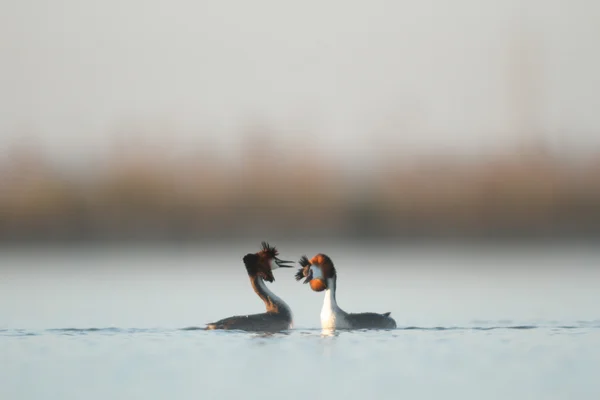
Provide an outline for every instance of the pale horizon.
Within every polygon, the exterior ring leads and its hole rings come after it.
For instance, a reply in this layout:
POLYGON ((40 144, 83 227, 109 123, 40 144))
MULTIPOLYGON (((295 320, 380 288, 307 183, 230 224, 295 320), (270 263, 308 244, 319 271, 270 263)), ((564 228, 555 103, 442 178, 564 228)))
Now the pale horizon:
POLYGON ((139 1, 87 3, 65 0, 47 6, 41 1, 3 3, 0 15, 2 86, 0 93, 0 150, 29 143, 54 160, 84 162, 101 159, 133 133, 150 146, 171 146, 180 150, 199 149, 208 144, 226 155, 234 154, 244 133, 263 125, 275 133, 275 144, 287 150, 302 142, 344 162, 355 163, 388 155, 433 153, 477 155, 532 141, 541 141, 560 153, 582 154, 598 151, 600 144, 598 106, 600 55, 595 39, 600 36, 600 4, 591 2, 494 1, 424 2, 305 2, 293 5, 272 1, 252 2, 176 2, 162 8, 161 3, 139 1))

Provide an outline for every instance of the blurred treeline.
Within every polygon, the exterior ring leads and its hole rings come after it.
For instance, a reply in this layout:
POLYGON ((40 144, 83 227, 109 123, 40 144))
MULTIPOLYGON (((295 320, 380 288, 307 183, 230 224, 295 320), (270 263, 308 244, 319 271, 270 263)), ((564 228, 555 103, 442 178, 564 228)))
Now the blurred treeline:
POLYGON ((410 164, 390 159, 382 161, 377 170, 357 176, 339 168, 325 155, 303 151, 289 151, 279 156, 264 143, 250 142, 241 151, 242 157, 234 162, 223 160, 207 149, 196 157, 181 159, 164 157, 160 150, 137 154, 133 148, 114 156, 108 164, 81 173, 57 167, 37 153, 24 151, 7 155, 0 166, 0 241, 188 240, 219 239, 247 236, 303 238, 326 237, 367 239, 452 237, 471 238, 600 237, 600 155, 572 161, 541 149, 469 160, 459 157, 423 157, 410 164))

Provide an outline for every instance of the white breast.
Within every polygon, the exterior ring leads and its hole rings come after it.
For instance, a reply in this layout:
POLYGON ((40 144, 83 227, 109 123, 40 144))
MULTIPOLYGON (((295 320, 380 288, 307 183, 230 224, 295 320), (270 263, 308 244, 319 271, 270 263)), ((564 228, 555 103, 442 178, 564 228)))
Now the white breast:
POLYGON ((348 323, 344 313, 335 310, 323 308, 320 315, 321 319, 321 325, 323 329, 348 329, 351 327, 348 323))
POLYGON ((335 285, 332 289, 326 289, 325 297, 320 316, 322 329, 349 329, 350 326, 346 317, 346 313, 338 307, 335 298, 335 285))

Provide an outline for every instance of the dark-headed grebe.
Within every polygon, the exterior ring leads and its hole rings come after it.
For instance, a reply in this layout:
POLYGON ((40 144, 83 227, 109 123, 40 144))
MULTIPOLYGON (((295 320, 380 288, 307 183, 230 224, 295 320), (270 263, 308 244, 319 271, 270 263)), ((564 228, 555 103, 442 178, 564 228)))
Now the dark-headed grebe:
POLYGON ((270 291, 265 282, 274 282, 272 270, 282 267, 291 268, 292 261, 283 261, 278 258, 278 251, 267 243, 263 241, 261 251, 245 255, 243 259, 252 287, 256 293, 265 304, 266 308, 266 313, 236 316, 231 317, 207 324, 206 329, 211 330, 217 329, 274 332, 289 329, 292 325, 292 314, 291 310, 287 304, 277 296, 270 291))

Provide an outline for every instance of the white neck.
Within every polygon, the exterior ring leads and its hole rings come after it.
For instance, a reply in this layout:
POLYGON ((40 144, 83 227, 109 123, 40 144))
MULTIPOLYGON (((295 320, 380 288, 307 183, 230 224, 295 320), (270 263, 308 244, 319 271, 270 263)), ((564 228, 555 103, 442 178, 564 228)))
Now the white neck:
POLYGON ((330 278, 328 279, 327 280, 327 288, 325 292, 325 296, 323 305, 323 309, 329 309, 340 308, 337 306, 336 297, 336 291, 335 280, 330 278))
POLYGON ((325 296, 321 313, 321 324, 323 329, 348 328, 348 325, 346 317, 347 313, 338 306, 336 300, 336 278, 327 278, 327 288, 325 292, 325 296))
POLYGON ((280 312, 287 311, 291 315, 292 313, 290 307, 280 298, 271 291, 270 290, 262 278, 257 278, 257 282, 260 289, 269 300, 270 302, 278 306, 280 312))

